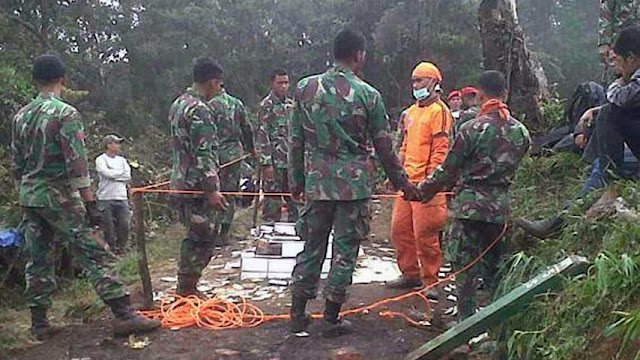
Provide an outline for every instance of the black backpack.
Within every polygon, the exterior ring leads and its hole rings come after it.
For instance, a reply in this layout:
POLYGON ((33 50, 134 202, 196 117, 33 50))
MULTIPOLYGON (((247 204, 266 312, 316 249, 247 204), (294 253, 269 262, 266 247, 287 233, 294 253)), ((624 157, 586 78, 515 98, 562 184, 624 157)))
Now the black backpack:
POLYGON ((543 136, 534 137, 532 154, 537 155, 542 153, 546 149, 552 149, 556 152, 565 151, 580 151, 574 144, 573 139, 573 133, 581 117, 586 110, 600 105, 606 102, 606 94, 604 88, 600 85, 594 82, 587 82, 579 85, 567 103, 563 117, 566 121, 565 125, 555 128, 543 136))
POLYGON ((578 86, 567 104, 564 117, 567 121, 571 132, 573 132, 581 117, 586 110, 604 104, 607 100, 605 90, 600 84, 593 82, 586 82, 588 83, 583 83, 578 86))

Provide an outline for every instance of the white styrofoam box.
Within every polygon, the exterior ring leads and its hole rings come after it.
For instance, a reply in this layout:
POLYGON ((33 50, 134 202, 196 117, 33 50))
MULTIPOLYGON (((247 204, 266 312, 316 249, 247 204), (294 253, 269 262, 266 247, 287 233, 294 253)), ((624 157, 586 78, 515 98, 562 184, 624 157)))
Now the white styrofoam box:
POLYGON ((298 241, 284 241, 280 242, 282 245, 282 251, 281 256, 285 258, 295 258, 299 253, 303 251, 304 247, 304 242, 298 241))
POLYGON ((275 272, 287 273, 291 274, 296 264, 296 259, 279 258, 275 259, 268 259, 268 273, 275 272))
POLYGON ((242 272, 268 272, 269 268, 269 260, 271 259, 259 257, 246 257, 242 259, 241 264, 241 268, 242 272))
POLYGON ((296 235, 295 223, 276 222, 273 229, 275 233, 293 236, 297 236, 296 235))

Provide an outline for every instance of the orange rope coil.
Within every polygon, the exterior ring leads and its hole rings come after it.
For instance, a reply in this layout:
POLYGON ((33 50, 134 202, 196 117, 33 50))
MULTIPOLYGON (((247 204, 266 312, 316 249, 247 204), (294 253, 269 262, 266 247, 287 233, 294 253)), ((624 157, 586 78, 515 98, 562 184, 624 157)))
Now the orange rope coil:
MULTIPOLYGON (((194 326, 211 330, 217 330, 256 327, 266 322, 289 319, 289 314, 267 315, 257 306, 249 303, 243 298, 240 304, 217 297, 204 300, 194 296, 183 297, 176 295, 168 295, 161 300, 160 310, 140 311, 143 316, 154 319, 161 319, 163 327, 176 330, 194 326)), ((378 301, 366 306, 342 311, 341 316, 345 317, 360 314, 367 314, 371 311, 388 304, 396 303, 415 296, 420 298, 425 304, 428 312, 432 310, 425 292, 439 285, 453 280, 458 275, 467 271, 481 261, 500 241, 507 232, 507 224, 493 242, 473 261, 445 278, 429 285, 422 289, 378 301)), ((411 325, 420 327, 425 325, 402 313, 386 310, 379 312, 379 315, 386 318, 402 318, 411 325)), ((312 314, 313 319, 321 319, 323 314, 312 314)))

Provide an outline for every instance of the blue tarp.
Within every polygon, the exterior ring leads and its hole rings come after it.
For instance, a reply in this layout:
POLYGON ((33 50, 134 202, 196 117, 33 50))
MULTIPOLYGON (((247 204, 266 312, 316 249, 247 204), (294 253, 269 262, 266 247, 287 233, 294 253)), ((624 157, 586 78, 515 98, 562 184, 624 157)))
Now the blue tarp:
POLYGON ((15 247, 21 247, 23 243, 23 237, 22 232, 17 229, 8 229, 10 230, 0 231, 0 248, 15 247))

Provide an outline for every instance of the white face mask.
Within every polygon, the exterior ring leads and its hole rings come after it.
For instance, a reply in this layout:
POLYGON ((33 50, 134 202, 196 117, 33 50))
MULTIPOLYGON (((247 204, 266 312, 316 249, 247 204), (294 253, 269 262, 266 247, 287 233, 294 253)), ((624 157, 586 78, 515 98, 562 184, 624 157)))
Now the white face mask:
POLYGON ((419 101, 422 100, 429 98, 431 94, 428 88, 426 87, 419 89, 413 89, 413 95, 415 99, 419 101))

